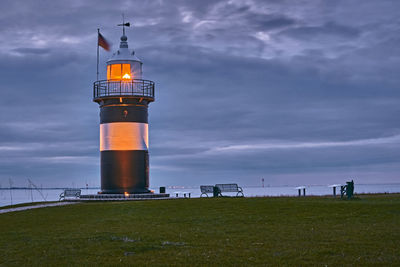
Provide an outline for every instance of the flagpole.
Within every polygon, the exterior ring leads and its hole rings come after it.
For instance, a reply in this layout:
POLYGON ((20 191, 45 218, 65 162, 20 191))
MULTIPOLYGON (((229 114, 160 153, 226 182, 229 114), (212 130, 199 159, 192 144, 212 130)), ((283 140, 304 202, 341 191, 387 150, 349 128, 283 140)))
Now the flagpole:
POLYGON ((99 37, 100 31, 99 33, 99 28, 96 30, 98 31, 97 42, 97 82, 99 79, 99 37))

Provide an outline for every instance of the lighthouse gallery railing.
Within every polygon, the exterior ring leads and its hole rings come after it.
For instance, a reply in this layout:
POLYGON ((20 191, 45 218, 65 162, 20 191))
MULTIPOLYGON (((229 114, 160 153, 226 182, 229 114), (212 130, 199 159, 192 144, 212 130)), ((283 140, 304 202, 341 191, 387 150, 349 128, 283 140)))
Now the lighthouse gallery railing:
POLYGON ((96 99, 104 97, 132 96, 148 98, 154 101, 154 82, 149 80, 135 79, 130 80, 102 80, 94 82, 93 98, 96 99))

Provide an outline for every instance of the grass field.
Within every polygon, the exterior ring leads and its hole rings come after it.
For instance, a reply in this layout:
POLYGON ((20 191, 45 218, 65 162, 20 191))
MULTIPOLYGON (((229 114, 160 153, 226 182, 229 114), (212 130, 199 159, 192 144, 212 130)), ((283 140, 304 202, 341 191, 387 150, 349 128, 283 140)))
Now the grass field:
POLYGON ((80 204, 31 210, 0 215, 0 266, 21 265, 164 265, 277 265, 303 266, 307 265, 332 266, 355 265, 359 266, 378 265, 400 265, 400 194, 363 196, 351 201, 321 197, 293 198, 249 198, 185 199, 156 201, 84 203, 80 204))

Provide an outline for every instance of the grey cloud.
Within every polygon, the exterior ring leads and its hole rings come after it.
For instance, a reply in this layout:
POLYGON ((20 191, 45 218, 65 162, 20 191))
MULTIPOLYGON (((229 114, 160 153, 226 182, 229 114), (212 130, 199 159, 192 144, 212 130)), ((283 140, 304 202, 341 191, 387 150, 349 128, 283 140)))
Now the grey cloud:
POLYGON ((280 34, 294 38, 300 39, 304 39, 306 40, 312 38, 318 38, 324 36, 334 36, 342 38, 357 38, 361 34, 361 30, 350 26, 341 25, 334 22, 327 22, 320 26, 300 26, 282 31, 280 34))
POLYGON ((31 54, 36 55, 44 55, 50 53, 49 49, 41 48, 37 48, 21 47, 22 48, 18 48, 11 50, 13 51, 19 53, 17 54, 27 55, 31 54))
POLYGON ((278 29, 286 27, 295 25, 296 24, 296 20, 295 19, 280 15, 263 14, 257 13, 251 13, 246 16, 246 18, 252 27, 253 27, 257 30, 265 30, 267 31, 273 29, 278 29))

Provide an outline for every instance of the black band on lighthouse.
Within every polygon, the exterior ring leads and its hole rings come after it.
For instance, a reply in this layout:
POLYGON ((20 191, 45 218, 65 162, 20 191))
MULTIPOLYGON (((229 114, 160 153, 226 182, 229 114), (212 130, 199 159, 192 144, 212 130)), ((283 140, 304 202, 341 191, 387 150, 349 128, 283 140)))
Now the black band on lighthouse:
POLYGON ((149 192, 148 188, 149 186, 149 170, 148 151, 138 151, 101 151, 101 187, 103 193, 145 193, 149 192))
POLYGON ((100 108, 100 124, 106 123, 119 122, 135 122, 148 123, 148 110, 147 106, 125 105, 120 106, 116 105, 114 106, 104 106, 100 108))

